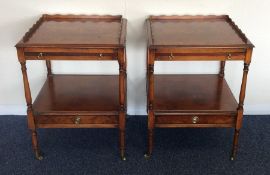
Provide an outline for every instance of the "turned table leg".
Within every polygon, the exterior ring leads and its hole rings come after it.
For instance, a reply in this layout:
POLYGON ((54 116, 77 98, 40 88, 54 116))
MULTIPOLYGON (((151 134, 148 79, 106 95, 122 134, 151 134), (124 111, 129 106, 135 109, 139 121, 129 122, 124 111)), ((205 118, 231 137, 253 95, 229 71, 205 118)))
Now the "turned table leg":
POLYGON ((35 156, 38 160, 42 160, 43 158, 41 155, 38 144, 36 128, 35 123, 32 107, 32 100, 31 95, 30 88, 28 80, 27 72, 26 63, 25 61, 21 61, 20 64, 21 64, 21 68, 23 76, 23 80, 25 92, 25 96, 27 105, 27 112, 28 126, 31 132, 32 144, 33 150, 35 154, 35 156))
POLYGON ((243 115, 243 109, 245 94, 246 89, 247 77, 249 69, 249 65, 248 63, 244 63, 243 75, 242 80, 241 89, 239 97, 239 102, 236 121, 236 124, 234 136, 233 145, 231 157, 231 160, 235 160, 237 152, 238 146, 239 135, 240 129, 242 125, 243 115))
POLYGON ((125 153, 125 134, 126 116, 126 87, 127 89, 126 82, 126 57, 125 50, 123 49, 119 49, 118 52, 119 70, 119 99, 120 105, 119 124, 119 139, 120 155, 122 160, 126 160, 125 153))
POLYGON ((52 75, 51 62, 50 60, 46 60, 47 73, 47 77, 48 76, 52 75))
POLYGON ((224 76, 225 68, 225 64, 226 62, 225 61, 221 61, 220 64, 220 69, 219 76, 223 78, 224 76))
POLYGON ((147 101, 148 121, 148 149, 146 154, 144 155, 146 159, 149 159, 151 157, 153 150, 153 139, 155 122, 155 118, 153 109, 154 93, 154 58, 155 54, 154 51, 150 50, 148 50, 147 55, 147 91, 148 89, 147 98, 148 99, 147 101))

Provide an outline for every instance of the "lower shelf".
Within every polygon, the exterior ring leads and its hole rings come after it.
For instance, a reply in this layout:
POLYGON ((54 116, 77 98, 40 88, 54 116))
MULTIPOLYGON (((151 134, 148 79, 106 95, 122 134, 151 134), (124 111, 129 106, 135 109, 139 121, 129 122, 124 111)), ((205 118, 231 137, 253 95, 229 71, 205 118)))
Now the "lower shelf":
POLYGON ((39 94, 33 104, 33 110, 35 115, 64 115, 68 116, 81 115, 119 115, 119 75, 53 75, 48 77, 39 94))
POLYGON ((233 95, 225 79, 218 76, 220 75, 211 74, 201 75, 194 74, 192 75, 154 75, 154 113, 158 115, 175 114, 218 114, 235 115, 237 111, 238 104, 233 95))
POLYGON ((225 79, 216 75, 210 74, 212 75, 154 75, 154 111, 155 119, 154 123, 155 127, 167 128, 174 127, 234 127, 236 122, 237 110, 238 105, 225 79))

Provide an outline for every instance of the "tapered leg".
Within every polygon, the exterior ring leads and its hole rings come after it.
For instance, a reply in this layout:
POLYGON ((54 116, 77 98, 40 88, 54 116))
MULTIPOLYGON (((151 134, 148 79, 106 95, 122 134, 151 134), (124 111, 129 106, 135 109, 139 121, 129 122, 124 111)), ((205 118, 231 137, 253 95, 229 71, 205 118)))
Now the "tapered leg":
POLYGON ((153 149, 153 129, 148 129, 148 148, 147 153, 143 156, 147 159, 149 159, 151 157, 153 149))
POLYGON ((125 131, 121 130, 120 131, 120 155, 122 160, 126 160, 125 153, 125 131))
POLYGON ((231 160, 235 160, 238 148, 239 133, 242 125, 243 117, 243 107, 242 109, 241 104, 238 109, 238 112, 236 121, 236 125, 234 134, 233 145, 231 156, 231 160))
POLYGON ((120 155, 122 160, 126 160, 125 153, 125 114, 123 113, 120 114, 120 118, 119 122, 120 120, 119 124, 120 122, 119 133, 119 139, 120 155))
POLYGON ((153 120, 154 122, 154 116, 152 111, 149 111, 148 118, 148 148, 147 153, 143 156, 147 159, 149 159, 151 157, 153 150, 153 145, 154 125, 153 120))
POLYGON ((233 147, 231 156, 231 160, 235 160, 235 159, 237 152, 238 146, 239 134, 240 130, 235 129, 234 138, 233 143, 233 147))
POLYGON ((32 142, 33 151, 34 151, 36 159, 41 160, 43 159, 43 155, 42 157, 38 144, 37 134, 36 130, 31 130, 32 142))

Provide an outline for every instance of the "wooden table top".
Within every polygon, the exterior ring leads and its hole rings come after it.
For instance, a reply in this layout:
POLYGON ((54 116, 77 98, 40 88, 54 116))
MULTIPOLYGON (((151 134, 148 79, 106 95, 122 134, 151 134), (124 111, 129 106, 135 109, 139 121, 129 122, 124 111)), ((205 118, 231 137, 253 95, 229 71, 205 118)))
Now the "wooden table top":
POLYGON ((25 35, 23 38, 16 46, 19 47, 44 46, 42 47, 51 46, 58 46, 65 45, 74 46, 97 47, 101 46, 106 47, 120 47, 125 45, 126 31, 126 19, 122 18, 122 16, 98 16, 76 15, 43 15, 33 26, 25 35))
POLYGON ((230 47, 253 47, 252 43, 248 40, 244 34, 227 15, 220 16, 150 16, 147 21, 148 31, 148 46, 169 46, 192 47, 219 47, 223 46, 230 47))

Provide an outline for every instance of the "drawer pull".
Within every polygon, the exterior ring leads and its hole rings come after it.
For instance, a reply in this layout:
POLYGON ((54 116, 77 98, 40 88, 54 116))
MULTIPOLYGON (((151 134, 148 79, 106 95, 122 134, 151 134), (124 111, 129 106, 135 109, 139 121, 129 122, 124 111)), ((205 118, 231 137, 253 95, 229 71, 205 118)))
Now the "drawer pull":
POLYGON ((43 55, 43 53, 39 53, 39 56, 38 54, 37 59, 41 59, 43 55))
POLYGON ((230 60, 232 59, 232 55, 230 53, 227 55, 227 59, 230 60))
POLYGON ((81 117, 80 119, 80 117, 76 117, 75 120, 75 124, 78 124, 76 125, 80 124, 81 117))
POLYGON ((174 57, 172 53, 171 53, 169 57, 169 58, 171 61, 174 57))
POLYGON ((199 119, 199 117, 197 116, 193 116, 192 119, 192 123, 194 124, 198 123, 199 119))
POLYGON ((102 52, 101 54, 100 52, 99 57, 102 58, 103 56, 102 52))

